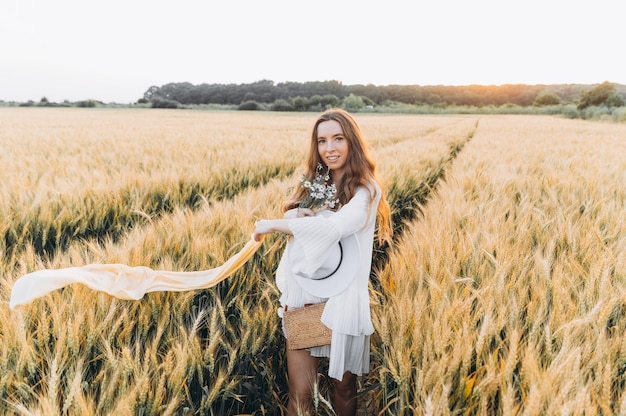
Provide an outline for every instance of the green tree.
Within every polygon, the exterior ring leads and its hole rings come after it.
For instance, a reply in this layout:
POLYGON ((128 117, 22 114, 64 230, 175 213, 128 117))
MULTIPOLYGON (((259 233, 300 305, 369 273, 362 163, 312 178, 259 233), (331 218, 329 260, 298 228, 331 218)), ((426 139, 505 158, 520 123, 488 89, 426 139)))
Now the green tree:
POLYGON ((359 96, 357 96, 352 93, 350 93, 350 95, 344 98, 342 102, 342 107, 347 110, 357 110, 363 108, 364 104, 364 103, 363 99, 359 96))
POLYGON ((271 110, 274 111, 293 111, 294 109, 292 105, 287 101, 286 100, 281 98, 274 101, 271 106, 271 110))
POLYGON ((534 106, 542 106, 557 105, 561 103, 561 98, 557 95, 553 93, 540 93, 536 98, 533 103, 534 106))
POLYGON ((624 99, 617 91, 616 87, 611 83, 606 81, 601 84, 597 85, 586 91, 581 92, 577 109, 582 110, 591 106, 596 106, 605 105, 611 107, 618 107, 624 105, 624 99))
POLYGON ((321 97, 320 102, 320 103, 324 109, 329 108, 336 107, 340 104, 340 100, 336 95, 332 94, 326 94, 321 97))
POLYGON ((249 100, 242 103, 238 106, 238 110, 255 111, 260 109, 260 108, 259 104, 255 101, 251 100, 249 100))
POLYGON ((154 108, 164 108, 175 109, 180 107, 180 103, 174 100, 169 99, 155 98, 151 100, 151 107, 154 108))
POLYGON ((305 111, 308 109, 309 105, 309 101, 306 97, 298 96, 290 100, 292 101, 292 105, 295 111, 305 111))
POLYGON ((92 99, 88 99, 90 100, 83 100, 76 103, 77 108, 78 107, 87 108, 91 108, 96 107, 96 101, 92 99))

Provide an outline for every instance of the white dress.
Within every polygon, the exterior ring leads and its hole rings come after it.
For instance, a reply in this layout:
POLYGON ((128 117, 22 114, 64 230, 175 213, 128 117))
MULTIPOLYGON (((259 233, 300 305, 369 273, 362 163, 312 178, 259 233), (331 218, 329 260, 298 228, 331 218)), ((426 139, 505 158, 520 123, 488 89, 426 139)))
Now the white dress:
POLYGON ((329 357, 329 376, 341 380, 345 372, 361 375, 369 372, 370 336, 374 331, 371 319, 368 284, 371 270, 373 243, 377 209, 382 193, 377 184, 373 184, 371 191, 361 186, 350 201, 339 209, 335 214, 327 218, 321 216, 296 218, 296 209, 286 212, 284 217, 289 219, 289 228, 294 236, 308 253, 322 253, 325 248, 337 243, 340 239, 354 233, 359 241, 360 253, 360 261, 353 266, 359 268, 357 275, 348 288, 339 294, 328 299, 316 297, 303 290, 292 276, 292 271, 287 256, 283 255, 276 271, 276 283, 281 292, 279 314, 281 318, 285 304, 291 309, 303 307, 306 303, 318 303, 327 301, 321 321, 332 330, 332 340, 330 346, 316 347, 308 349, 314 357, 329 357))

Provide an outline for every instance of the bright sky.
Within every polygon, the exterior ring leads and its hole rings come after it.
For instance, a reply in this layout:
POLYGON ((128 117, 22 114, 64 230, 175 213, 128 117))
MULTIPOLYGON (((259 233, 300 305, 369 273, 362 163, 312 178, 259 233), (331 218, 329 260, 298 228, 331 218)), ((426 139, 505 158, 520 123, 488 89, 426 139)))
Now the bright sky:
POLYGON ((596 84, 606 80, 626 85, 622 0, 527 0, 523 1, 485 0, 262 0, 115 0, 99 1, 77 0, 2 0, 0 7, 0 101, 37 101, 45 96, 51 101, 94 99, 110 102, 128 103, 138 100, 150 86, 173 82, 210 83, 248 83, 264 79, 297 82, 335 80, 348 84, 458 85, 543 84, 570 83, 596 84))

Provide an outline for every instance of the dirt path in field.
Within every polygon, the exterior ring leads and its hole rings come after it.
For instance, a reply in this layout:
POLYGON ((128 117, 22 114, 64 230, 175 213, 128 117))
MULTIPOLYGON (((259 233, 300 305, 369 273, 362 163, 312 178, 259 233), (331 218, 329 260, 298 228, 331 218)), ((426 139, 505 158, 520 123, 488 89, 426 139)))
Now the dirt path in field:
MULTIPOLYGON (((421 215, 428 202, 437 190, 438 184, 444 179, 446 174, 464 147, 474 136, 479 124, 479 120, 477 119, 472 129, 468 131, 466 136, 463 140, 454 141, 449 145, 448 153, 441 158, 436 168, 430 171, 423 180, 414 187, 404 188, 401 196, 389 202, 392 207, 392 220, 394 229, 393 242, 398 241, 403 234, 406 223, 412 221, 421 215)), ((375 242, 372 273, 375 274, 384 267, 388 260, 390 248, 388 244, 382 245, 375 242)), ((376 282, 377 278, 372 280, 376 282)))

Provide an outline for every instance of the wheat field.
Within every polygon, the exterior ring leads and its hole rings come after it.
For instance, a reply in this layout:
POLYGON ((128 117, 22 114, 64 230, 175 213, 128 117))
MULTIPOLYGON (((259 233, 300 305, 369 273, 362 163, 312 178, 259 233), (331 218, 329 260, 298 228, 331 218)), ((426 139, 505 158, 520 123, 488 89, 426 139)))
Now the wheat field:
MULTIPOLYGON (((257 218, 278 216, 281 201, 298 179, 315 114, 133 109, 70 109, 0 108, 0 296, 0 415, 190 415, 281 414, 285 412, 286 376, 284 345, 277 314, 278 294, 272 276, 286 240, 273 235, 241 270, 212 289, 180 293, 152 293, 137 301, 122 301, 75 284, 10 311, 8 304, 13 281, 32 270, 98 263, 120 263, 186 271, 214 268, 246 244, 257 218)), ((404 415, 461 415, 626 414, 626 340, 623 336, 626 315, 626 125, 536 116, 429 116, 356 114, 384 179, 394 219, 394 244, 375 248, 371 295, 375 334, 372 339, 372 372, 360 378, 359 414, 404 415)), ((328 391, 322 383, 317 414, 332 414, 328 391)))

